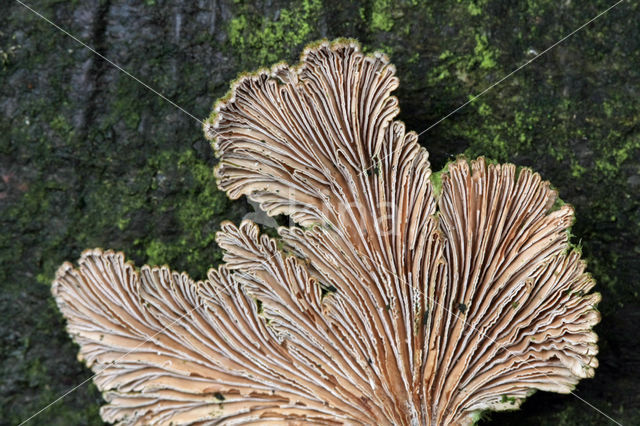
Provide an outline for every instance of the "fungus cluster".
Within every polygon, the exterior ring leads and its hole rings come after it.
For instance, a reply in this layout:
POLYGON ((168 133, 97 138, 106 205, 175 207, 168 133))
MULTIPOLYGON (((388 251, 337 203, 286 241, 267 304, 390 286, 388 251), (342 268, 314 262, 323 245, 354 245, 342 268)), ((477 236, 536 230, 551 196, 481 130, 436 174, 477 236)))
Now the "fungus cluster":
POLYGON ((455 161, 434 181, 426 151, 395 117, 399 112, 397 99, 390 94, 399 85, 394 68, 383 54, 364 55, 353 41, 309 46, 297 67, 282 65, 241 78, 204 128, 219 155, 218 184, 232 199, 246 195, 270 215, 287 214, 298 226, 278 228, 278 241, 261 234, 253 222, 223 223, 216 239, 224 251, 224 264, 199 283, 166 267, 135 267, 118 252, 95 250, 85 252, 75 267, 67 262, 59 269, 52 291, 67 322, 67 330, 80 347, 79 357, 96 373, 95 382, 108 404, 100 409, 103 420, 120 424, 211 424, 278 423, 434 425, 473 423, 481 411, 513 409, 535 390, 569 393, 580 379, 594 375, 597 336, 590 330, 600 319, 595 307, 600 294, 589 293, 594 283, 567 237, 574 216, 570 206, 553 207, 557 194, 537 173, 508 164, 489 164, 484 159, 455 161))

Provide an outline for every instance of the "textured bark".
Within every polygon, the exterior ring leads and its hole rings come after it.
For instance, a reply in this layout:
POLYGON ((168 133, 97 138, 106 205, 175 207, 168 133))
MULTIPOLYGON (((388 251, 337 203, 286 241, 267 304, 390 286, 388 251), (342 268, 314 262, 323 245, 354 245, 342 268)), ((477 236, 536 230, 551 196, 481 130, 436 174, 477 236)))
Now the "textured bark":
MULTIPOLYGON (((68 337, 48 289, 60 262, 77 258, 85 247, 112 247, 125 252, 138 264, 168 264, 201 280, 222 255, 212 238, 224 217, 238 223, 251 208, 242 200, 232 203, 214 189, 213 154, 197 122, 101 60, 15 2, 0 2, 0 230, 0 419, 16 425, 92 375, 73 358, 78 349, 68 337), (92 117, 81 138, 81 117, 92 117), (93 92, 95 101, 89 114, 86 99, 93 92)), ((362 2, 223 1, 126 0, 67 2, 43 0, 27 3, 198 117, 207 117, 212 99, 222 96, 239 73, 283 60, 296 61, 304 45, 320 38, 355 37, 370 51, 383 49, 397 66, 400 84, 397 94, 407 128, 421 131, 611 5, 610 1, 575 2, 529 1, 362 2), (102 41, 92 38, 99 6, 108 4, 102 41)), ((640 304, 637 287, 640 228, 639 122, 640 38, 637 33, 638 3, 625 2, 418 138, 429 150, 434 173, 460 152, 531 167, 553 183, 564 200, 574 206, 578 220, 572 228, 572 242, 579 245, 602 294, 598 375, 578 385, 577 394, 624 424, 640 424, 640 404, 636 397, 640 368, 638 340, 633 338, 640 304)), ((538 392, 518 412, 491 415, 491 424, 566 425, 592 423, 597 414, 575 397, 538 392)), ((90 382, 37 416, 39 422, 54 424, 100 424, 101 395, 90 382)))

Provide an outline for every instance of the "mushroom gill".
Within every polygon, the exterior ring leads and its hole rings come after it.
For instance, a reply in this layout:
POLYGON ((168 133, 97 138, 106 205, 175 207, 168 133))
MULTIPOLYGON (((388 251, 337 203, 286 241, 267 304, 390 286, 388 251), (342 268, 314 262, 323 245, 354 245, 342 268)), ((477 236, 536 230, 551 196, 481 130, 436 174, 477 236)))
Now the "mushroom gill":
POLYGON ((94 380, 108 403, 100 412, 105 421, 121 424, 212 424, 277 423, 438 425, 473 423, 481 411, 514 409, 535 390, 569 393, 580 379, 594 375, 597 336, 590 330, 600 319, 595 307, 600 294, 589 292, 595 283, 567 239, 574 212, 568 204, 555 209, 556 193, 537 173, 508 164, 489 164, 483 159, 454 161, 436 178, 432 177, 427 152, 395 117, 399 112, 397 99, 390 94, 399 85, 394 68, 383 54, 363 55, 355 42, 341 41, 308 47, 296 68, 282 64, 241 78, 204 127, 220 158, 217 174, 219 187, 233 199, 245 195, 271 215, 286 213, 300 226, 280 227, 278 241, 261 234, 253 222, 223 223, 216 240, 225 252, 223 266, 210 271, 206 280, 196 283, 185 274, 146 265, 138 271, 119 253, 97 250, 84 252, 76 268, 67 262, 59 269, 52 291, 67 322, 67 331, 81 347, 79 356, 96 374, 94 380))

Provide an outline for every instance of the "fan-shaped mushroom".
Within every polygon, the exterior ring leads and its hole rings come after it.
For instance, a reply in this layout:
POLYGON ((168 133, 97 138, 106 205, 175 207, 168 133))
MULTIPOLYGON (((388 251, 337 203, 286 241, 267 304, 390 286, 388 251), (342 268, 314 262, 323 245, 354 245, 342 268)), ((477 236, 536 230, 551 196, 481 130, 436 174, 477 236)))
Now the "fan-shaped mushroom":
POLYGON ((598 321, 598 293, 588 293, 594 284, 567 238, 574 211, 566 205, 554 210, 555 191, 535 173, 509 165, 488 164, 484 159, 454 161, 438 179, 442 185, 435 191, 426 151, 398 120, 397 99, 389 94, 399 85, 393 67, 384 55, 364 55, 353 41, 341 41, 308 47, 298 67, 282 65, 240 79, 205 128, 221 159, 217 174, 220 186, 232 199, 247 195, 271 215, 288 213, 301 227, 279 228, 280 242, 260 234, 253 222, 224 223, 216 239, 225 252, 224 264, 201 283, 163 267, 135 269, 121 254, 96 250, 85 252, 77 267, 62 265, 52 291, 68 323, 67 330, 80 346, 80 357, 96 372, 95 381, 108 403, 101 411, 104 420, 121 424, 172 424, 299 422, 365 424, 470 424, 480 411, 514 408, 535 389, 566 393, 582 378, 594 375, 597 336, 590 330, 598 321))

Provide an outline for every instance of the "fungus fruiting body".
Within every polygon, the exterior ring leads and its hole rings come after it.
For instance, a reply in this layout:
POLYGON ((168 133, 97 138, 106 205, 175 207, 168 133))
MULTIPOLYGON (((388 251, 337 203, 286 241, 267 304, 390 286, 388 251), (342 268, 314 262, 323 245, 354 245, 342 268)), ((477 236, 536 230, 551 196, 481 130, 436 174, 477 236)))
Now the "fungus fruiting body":
POLYGON ((245 195, 270 215, 287 214, 298 226, 280 227, 278 241, 261 234, 253 222, 223 223, 216 242, 225 250, 224 264, 199 283, 166 267, 134 267, 118 252, 95 250, 84 252, 76 267, 67 263, 59 269, 52 291, 67 322, 68 332, 80 346, 79 356, 96 372, 94 380, 108 404, 100 410, 104 420, 121 424, 210 424, 279 423, 435 425, 472 423, 480 411, 514 409, 534 390, 568 393, 580 379, 594 375, 597 336, 590 329, 600 320, 595 305, 600 299, 582 261, 567 239, 574 212, 568 204, 555 209, 556 192, 535 172, 510 165, 460 159, 432 179, 427 151, 418 144, 417 135, 394 118, 399 112, 397 99, 390 94, 398 85, 394 67, 383 54, 364 55, 354 42, 344 41, 309 46, 296 68, 282 64, 239 79, 205 126, 205 134, 214 141, 220 163, 217 170, 218 186, 234 199, 245 195))

